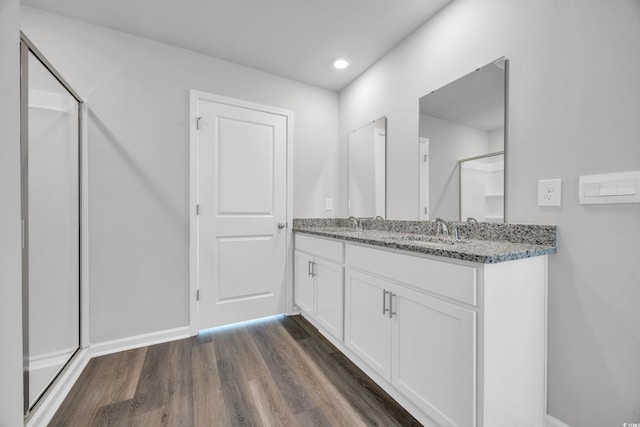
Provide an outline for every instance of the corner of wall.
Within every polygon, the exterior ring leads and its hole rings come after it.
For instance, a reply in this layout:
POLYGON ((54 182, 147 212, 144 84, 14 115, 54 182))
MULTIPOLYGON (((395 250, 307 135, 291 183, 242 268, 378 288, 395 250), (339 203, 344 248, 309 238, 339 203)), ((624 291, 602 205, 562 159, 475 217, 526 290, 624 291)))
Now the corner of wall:
POLYGON ((20 204, 20 74, 19 36, 20 6, 18 0, 5 0, 0 3, 0 94, 0 175, 0 254, 0 337, 2 347, 0 354, 0 426, 17 426, 23 424, 22 365, 21 239, 20 232, 21 211, 20 204))

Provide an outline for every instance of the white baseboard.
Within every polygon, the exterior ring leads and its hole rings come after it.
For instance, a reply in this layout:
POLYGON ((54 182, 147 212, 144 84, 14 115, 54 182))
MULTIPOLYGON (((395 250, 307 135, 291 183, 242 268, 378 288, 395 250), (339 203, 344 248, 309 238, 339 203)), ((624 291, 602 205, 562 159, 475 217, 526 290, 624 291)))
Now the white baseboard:
POLYGON ((158 344, 180 339, 191 337, 191 328, 187 326, 177 328, 145 334, 94 344, 90 345, 91 357, 96 357, 151 345, 158 344))
POLYGON ((37 355, 29 357, 29 370, 31 371, 45 369, 53 367, 61 367, 65 365, 78 348, 76 346, 75 348, 65 349, 37 355))
POLYGON ((570 426, 555 418, 550 415, 547 415, 547 427, 570 427, 570 426))
POLYGON ((42 399, 37 408, 27 421, 24 427, 35 427, 46 426, 51 420, 73 386, 89 361, 91 356, 88 349, 81 349, 57 381, 42 399))

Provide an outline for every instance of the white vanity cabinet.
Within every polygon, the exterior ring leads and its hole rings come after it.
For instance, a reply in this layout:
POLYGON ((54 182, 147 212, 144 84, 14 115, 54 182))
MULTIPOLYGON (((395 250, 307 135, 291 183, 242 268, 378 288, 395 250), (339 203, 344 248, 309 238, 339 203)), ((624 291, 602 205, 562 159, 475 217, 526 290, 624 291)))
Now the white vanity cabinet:
POLYGON ((389 308, 390 292, 395 289, 393 284, 360 272, 349 269, 346 276, 345 297, 345 345, 387 381, 391 381, 391 328, 392 324, 389 314, 389 308))
POLYGON ((303 252, 295 251, 295 283, 294 288, 295 302, 302 311, 311 315, 314 313, 315 295, 315 280, 312 269, 314 268, 314 257, 303 252))
POLYGON ((546 256, 494 264, 481 264, 415 255, 405 252, 374 249, 366 246, 347 244, 345 248, 345 348, 355 356, 351 359, 375 379, 426 426, 466 427, 543 426, 546 415, 546 256))
POLYGON ((295 238, 295 272, 294 301, 303 312, 326 331, 339 340, 343 340, 343 324, 344 268, 343 264, 344 256, 344 244, 337 241, 311 237, 297 234, 295 238))
POLYGON ((546 315, 547 255, 491 264, 484 264, 348 242, 296 233, 295 300, 301 309, 323 332, 339 339, 331 341, 423 424, 430 427, 479 427, 544 426, 546 418, 546 315), (344 341, 341 335, 344 318, 344 341))

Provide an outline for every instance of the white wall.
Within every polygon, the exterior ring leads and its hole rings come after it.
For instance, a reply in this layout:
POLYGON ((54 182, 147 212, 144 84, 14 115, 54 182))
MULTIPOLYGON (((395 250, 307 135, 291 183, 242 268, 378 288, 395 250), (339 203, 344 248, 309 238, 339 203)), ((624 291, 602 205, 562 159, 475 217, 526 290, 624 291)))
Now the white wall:
POLYGON ((95 343, 188 325, 188 90, 195 89, 292 110, 294 114, 294 214, 299 217, 324 215, 324 200, 337 194, 338 95, 333 92, 320 89, 192 52, 25 7, 22 11, 22 29, 89 104, 89 175, 91 196, 89 209, 90 267, 90 342, 95 343))
POLYGON ((20 185, 20 146, 19 49, 19 0, 0 0, 0 94, 0 172, 0 347, 0 426, 5 427, 19 426, 23 424, 22 411, 22 330, 21 309, 22 305, 21 288, 20 185))
POLYGON ((489 145, 488 152, 491 153, 502 151, 504 150, 504 128, 500 128, 489 131, 488 135, 489 137, 489 145))
MULTIPOLYGON (((489 132, 423 114, 419 118, 419 137, 429 138, 429 188, 429 206, 432 219, 439 217, 448 220, 459 220, 458 194, 459 182, 458 161, 464 159, 489 153, 489 132)), ((417 140, 415 154, 418 155, 417 140)), ((418 161, 411 162, 417 167, 418 161)))
POLYGON ((344 153, 347 131, 376 117, 388 116, 388 211, 390 218, 417 218, 418 166, 414 168, 418 135, 418 99, 425 94, 503 55, 510 59, 509 104, 509 136, 507 145, 506 195, 507 221, 519 223, 557 224, 559 228, 559 253, 549 258, 549 414, 573 427, 615 426, 640 421, 640 267, 638 263, 640 228, 640 205, 578 205, 577 184, 579 175, 640 169, 640 2, 636 0, 456 0, 340 93, 341 189, 344 196, 346 170, 344 153), (563 178, 563 206, 559 208, 537 207, 537 180, 546 178, 563 178))

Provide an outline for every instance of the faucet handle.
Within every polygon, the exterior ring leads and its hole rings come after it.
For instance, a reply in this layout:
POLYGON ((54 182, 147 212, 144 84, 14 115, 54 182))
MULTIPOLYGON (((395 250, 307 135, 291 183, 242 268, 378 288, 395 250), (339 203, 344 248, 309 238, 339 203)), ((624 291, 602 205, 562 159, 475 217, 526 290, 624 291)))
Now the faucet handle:
POLYGON ((448 223, 441 218, 436 218, 435 221, 437 227, 436 231, 437 235, 444 234, 447 238, 449 235, 448 223))
POLYGON ((353 225, 356 230, 360 230, 361 228, 361 221, 354 217, 354 216, 350 216, 349 215, 348 220, 352 221, 353 225))
POLYGON ((451 237, 452 235, 453 240, 458 241, 459 239, 459 233, 457 225, 453 225, 452 232, 451 237))

